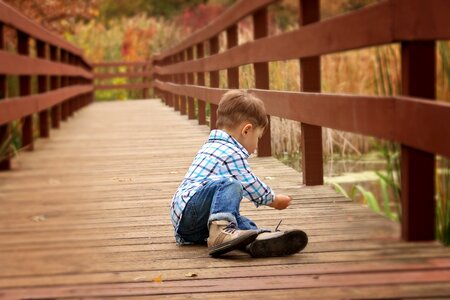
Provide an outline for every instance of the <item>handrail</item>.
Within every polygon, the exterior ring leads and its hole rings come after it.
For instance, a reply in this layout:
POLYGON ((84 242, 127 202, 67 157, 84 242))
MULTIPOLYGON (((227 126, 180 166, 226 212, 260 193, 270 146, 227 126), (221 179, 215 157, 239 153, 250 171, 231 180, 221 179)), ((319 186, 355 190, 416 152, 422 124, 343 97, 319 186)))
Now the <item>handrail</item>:
MULTIPOLYGON (((418 149, 439 154, 450 157, 450 139, 441 140, 441 136, 450 136, 450 127, 446 125, 450 114, 450 105, 442 102, 437 102, 410 97, 394 96, 384 97, 343 94, 309 93, 252 89, 248 90, 264 101, 268 115, 270 115, 330 128, 367 135, 383 139, 394 140, 418 149), (415 123, 410 125, 404 121, 408 118, 414 119, 415 123), (336 111, 346 111, 347 115, 337 116, 336 111), (429 125, 417 128, 416 123, 429 125), (407 134, 414 131, 414 135, 407 134)), ((187 96, 216 104, 227 89, 201 87, 193 85, 183 85, 171 83, 165 83, 156 79, 153 87, 181 96, 187 96)))
POLYGON ((127 90, 136 89, 142 90, 142 98, 148 98, 148 90, 151 86, 149 80, 148 80, 151 74, 151 63, 147 61, 125 62, 127 61, 114 61, 112 62, 99 62, 93 63, 95 84, 94 86, 94 90, 104 90, 127 89, 127 90), (127 84, 106 84, 102 83, 102 80, 107 79, 111 79, 114 78, 126 78, 128 82, 127 84), (123 67, 127 67, 127 72, 120 72, 116 70, 109 71, 110 68, 116 69, 123 67), (129 82, 130 78, 141 78, 141 82, 129 82), (98 71, 100 69, 104 69, 106 68, 108 72, 98 71))
MULTIPOLYGON (((321 21, 319 0, 300 0, 299 19, 300 29, 274 36, 268 36, 268 22, 267 7, 276 1, 249 1, 241 0, 204 28, 196 32, 171 49, 152 57, 153 86, 156 94, 168 105, 191 118, 198 117, 199 124, 205 124, 205 102, 210 104, 210 128, 214 128, 219 100, 226 90, 239 87, 239 76, 238 67, 253 63, 255 78, 255 87, 251 91, 263 100, 270 115, 301 121, 302 135, 301 139, 303 176, 304 183, 308 185, 323 184, 322 145, 321 126, 359 133, 395 141, 401 143, 402 238, 406 240, 434 240, 434 184, 435 154, 450 156, 450 128, 447 124, 450 117, 450 104, 430 100, 435 99, 435 40, 450 39, 450 0, 386 0, 359 10, 321 21), (401 43, 402 96, 373 97, 369 96, 320 93, 320 55, 387 44, 401 43), (268 62, 299 58, 301 66, 301 91, 269 91, 268 62), (254 41, 238 45, 238 22, 249 15, 253 19, 254 41), (219 70, 227 70, 227 89, 219 88, 219 70), (220 53, 218 35, 223 32, 227 35, 226 49, 220 53), (204 84, 206 71, 210 74, 209 87, 204 84), (209 46, 210 52, 205 56, 205 46, 209 46), (197 78, 195 85, 194 74, 197 78)), ((258 149, 258 155, 270 155, 270 130, 266 130, 258 149)))
POLYGON ((162 60, 170 56, 178 53, 186 49, 215 36, 222 31, 226 30, 227 28, 236 23, 260 9, 280 0, 253 0, 251 1, 239 1, 232 6, 207 26, 198 30, 174 47, 158 55, 153 56, 157 60, 162 60))
MULTIPOLYGON (((426 7, 411 8, 415 2, 408 3, 410 13, 405 15, 403 6, 397 5, 396 1, 383 2, 355 12, 350 13, 306 26, 286 33, 264 38, 238 46, 220 53, 196 60, 180 62, 166 66, 158 66, 154 68, 154 73, 163 75, 220 70, 253 63, 286 60, 334 53, 343 51, 392 43, 399 41, 418 40, 435 40, 444 39, 450 35, 450 27, 448 23, 450 7, 450 2, 443 0, 433 0, 428 2, 426 7), (356 29, 349 36, 348 28, 356 29), (432 17, 433 25, 425 21, 432 17), (413 17, 417 22, 407 22, 413 17), (443 5, 447 7, 439 9, 443 5)), ((155 59, 160 60, 159 55, 155 59)))
POLYGON ((61 120, 65 121, 77 110, 92 102, 93 89, 92 82, 93 77, 90 62, 84 58, 82 50, 30 20, 15 9, 0 0, 0 145, 2 149, 7 149, 7 153, 2 153, 0 160, 0 170, 11 169, 10 159, 12 154, 9 150, 11 142, 11 122, 18 121, 22 123, 22 147, 30 150, 34 150, 34 115, 38 113, 40 137, 50 137, 50 127, 59 128, 61 120), (17 53, 13 53, 4 49, 4 29, 6 25, 17 32, 17 53), (19 95, 8 95, 7 77, 18 76, 19 95), (30 38, 35 40, 36 57, 30 56, 30 38), (32 85, 31 76, 37 75, 36 89, 38 94, 32 95, 32 85))
MULTIPOLYGON (((1 1, 0 2, 0 23, 2 23, 16 29, 17 30, 26 33, 32 37, 43 42, 47 43, 73 53, 74 55, 82 56, 83 53, 81 49, 75 46, 57 35, 52 33, 46 29, 34 22, 14 8, 1 1)), ((82 57, 83 60, 88 66, 90 63, 86 58, 82 57)))

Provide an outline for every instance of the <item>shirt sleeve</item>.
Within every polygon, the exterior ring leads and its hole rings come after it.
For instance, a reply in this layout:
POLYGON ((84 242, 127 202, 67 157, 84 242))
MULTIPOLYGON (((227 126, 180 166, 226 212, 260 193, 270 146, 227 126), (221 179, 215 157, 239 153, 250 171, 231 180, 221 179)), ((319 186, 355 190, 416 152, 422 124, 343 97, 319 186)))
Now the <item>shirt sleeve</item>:
POLYGON ((244 196, 245 197, 252 201, 255 205, 257 207, 261 205, 267 205, 273 202, 275 194, 271 188, 257 177, 251 170, 250 166, 247 160, 241 157, 230 157, 229 159, 225 160, 224 164, 226 168, 228 173, 235 179, 242 183, 244 196))

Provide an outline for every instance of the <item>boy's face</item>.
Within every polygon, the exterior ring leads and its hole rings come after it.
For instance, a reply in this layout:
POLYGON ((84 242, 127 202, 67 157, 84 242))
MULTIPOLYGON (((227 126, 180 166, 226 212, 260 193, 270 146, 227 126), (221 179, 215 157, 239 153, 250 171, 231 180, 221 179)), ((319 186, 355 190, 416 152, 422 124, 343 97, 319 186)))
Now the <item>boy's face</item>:
POLYGON ((238 140, 250 154, 254 153, 257 148, 258 144, 258 140, 261 138, 264 132, 264 128, 258 127, 253 126, 251 123, 243 123, 245 124, 241 128, 240 140, 239 138, 238 140))

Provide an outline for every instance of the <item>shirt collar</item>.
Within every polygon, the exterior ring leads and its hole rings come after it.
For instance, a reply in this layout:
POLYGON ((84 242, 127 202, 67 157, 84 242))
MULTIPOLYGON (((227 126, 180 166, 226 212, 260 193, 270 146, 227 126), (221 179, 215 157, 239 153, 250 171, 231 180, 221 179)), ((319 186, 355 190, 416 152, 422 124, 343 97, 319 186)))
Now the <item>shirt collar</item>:
POLYGON ((208 140, 208 142, 213 142, 219 140, 224 141, 228 143, 230 143, 234 145, 241 150, 245 157, 246 158, 250 157, 248 152, 236 139, 226 132, 222 130, 217 129, 213 129, 210 133, 208 140))

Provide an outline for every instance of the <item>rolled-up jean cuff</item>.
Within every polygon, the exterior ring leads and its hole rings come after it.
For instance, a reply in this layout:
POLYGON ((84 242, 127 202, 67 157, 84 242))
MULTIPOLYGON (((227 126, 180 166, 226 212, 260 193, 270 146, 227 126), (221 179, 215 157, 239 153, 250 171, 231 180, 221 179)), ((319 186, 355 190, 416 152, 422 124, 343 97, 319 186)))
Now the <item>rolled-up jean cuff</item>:
POLYGON ((208 228, 209 230, 210 223, 214 221, 225 220, 226 220, 237 225, 237 221, 235 217, 232 213, 222 212, 220 213, 215 213, 210 215, 208 221, 208 228))

